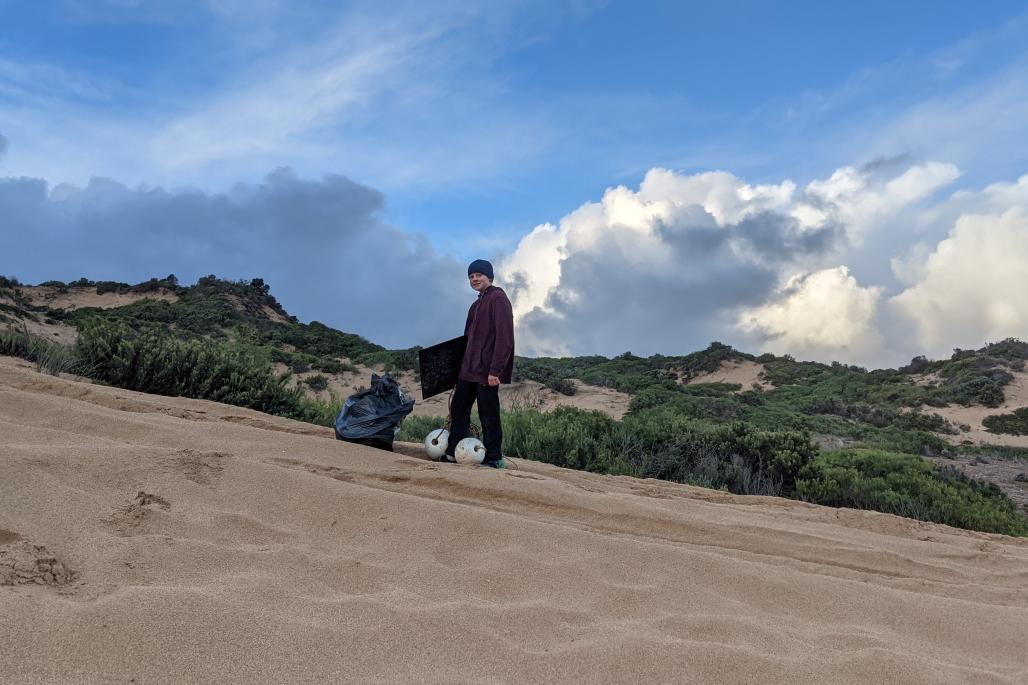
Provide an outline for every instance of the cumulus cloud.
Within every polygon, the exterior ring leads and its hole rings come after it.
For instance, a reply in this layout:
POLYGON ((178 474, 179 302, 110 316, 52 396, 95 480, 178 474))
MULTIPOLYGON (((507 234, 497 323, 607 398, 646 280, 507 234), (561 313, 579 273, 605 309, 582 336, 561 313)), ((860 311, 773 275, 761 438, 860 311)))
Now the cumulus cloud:
POLYGON ((953 210, 963 213, 1000 213, 1013 206, 1028 206, 1028 173, 1013 182, 999 182, 988 185, 981 191, 962 190, 954 194, 949 204, 953 210))
MULTIPOLYGON (((949 237, 941 242, 921 261, 912 285, 889 301, 890 307, 912 324, 924 352, 938 356, 955 347, 976 347, 988 340, 997 340, 1009 337, 1028 337, 1028 250, 1028 210, 1020 206, 1008 209, 1001 214, 965 215, 958 220, 949 237)), ((985 189, 985 201, 994 201, 997 191, 1014 192, 1023 180, 1001 189, 985 189)))
POLYGON ((766 340, 764 349, 771 352, 818 359, 845 357, 847 361, 866 363, 877 359, 883 341, 876 327, 876 312, 882 291, 881 287, 861 287, 844 265, 795 277, 778 293, 772 302, 743 312, 737 324, 748 333, 755 333, 766 340))
POLYGON ((656 168, 648 173, 637 192, 624 187, 610 188, 599 203, 588 203, 564 218, 558 226, 540 225, 521 241, 514 253, 500 263, 501 273, 507 274, 523 347, 529 353, 556 354, 634 350, 645 354, 666 348, 672 339, 685 346, 715 335, 722 323, 716 313, 756 298, 775 284, 775 262, 784 258, 781 249, 788 245, 798 254, 819 250, 832 241, 831 227, 807 231, 794 220, 772 211, 787 202, 793 191, 793 185, 751 186, 723 171, 686 177, 656 168))
POLYGON ((31 178, 0 178, 0 238, 5 246, 0 261, 0 272, 29 282, 49 279, 72 280, 80 276, 136 281, 173 272, 185 282, 210 273, 226 278, 264 277, 285 307, 304 320, 316 319, 389 346, 428 344, 460 334, 471 293, 464 282, 463 266, 437 253, 423 236, 403 232, 377 218, 384 200, 379 192, 337 174, 317 180, 301 180, 290 169, 277 169, 258 184, 239 184, 224 194, 199 191, 130 188, 109 179, 95 178, 82 188, 62 184, 51 189, 44 180, 31 178))
POLYGON ((952 165, 931 162, 912 166, 902 159, 877 161, 862 168, 846 167, 800 188, 793 182, 753 185, 725 171, 686 175, 663 169, 651 169, 636 191, 622 186, 607 190, 600 201, 587 203, 554 224, 536 226, 500 264, 500 272, 508 276, 522 350, 539 354, 688 352, 717 339, 773 350, 868 361, 883 344, 875 325, 882 286, 861 286, 840 260, 859 247, 889 219, 923 201, 960 174, 952 165))
POLYGON ((833 221, 845 226, 851 242, 859 244, 886 220, 905 208, 913 205, 956 180, 961 173, 953 164, 933 162, 912 166, 895 177, 882 177, 881 172, 890 172, 892 164, 882 160, 866 165, 862 168, 846 167, 836 170, 829 179, 812 181, 805 189, 804 195, 792 209, 792 215, 806 225, 818 226, 827 221, 833 221))

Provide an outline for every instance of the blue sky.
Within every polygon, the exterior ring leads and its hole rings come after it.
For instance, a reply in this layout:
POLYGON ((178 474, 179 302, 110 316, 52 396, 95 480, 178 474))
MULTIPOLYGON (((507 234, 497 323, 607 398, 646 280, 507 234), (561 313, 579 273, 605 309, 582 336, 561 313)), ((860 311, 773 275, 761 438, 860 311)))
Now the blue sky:
MULTIPOLYGON (((303 255, 318 251, 324 281, 343 270, 365 284, 362 298, 393 305, 366 263, 429 279, 480 255, 509 266, 508 276, 564 269, 519 290, 527 348, 550 353, 617 353, 621 344, 642 351, 686 352, 712 337, 754 346, 882 364, 925 346, 946 350, 945 335, 923 331, 931 317, 892 300, 921 284, 934 253, 965 213, 1021 207, 1019 196, 999 207, 990 186, 1016 183, 1028 168, 1028 10, 1021 2, 741 2, 285 3, 277 0, 177 2, 139 0, 0 2, 0 178, 7 178, 0 229, 11 248, 0 271, 28 281, 85 276, 131 280, 174 271, 185 281, 212 271, 228 277, 265 276, 290 310, 397 346, 444 334, 467 295, 439 283, 421 289, 437 298, 412 308, 446 324, 405 334, 372 306, 338 314, 336 286, 318 286, 303 255), (593 245, 624 236, 602 198, 621 185, 648 203, 670 201, 685 212, 692 202, 723 229, 774 211, 794 222, 812 198, 831 206, 839 240, 803 261, 759 258, 762 288, 689 315, 690 325, 656 338, 594 328, 561 296, 578 290, 568 275, 593 245), (793 341, 774 317, 792 322, 802 288, 830 282, 861 302, 871 297, 871 339, 814 334, 793 341), (683 180, 723 171, 735 179, 694 201, 695 189, 654 199, 640 189, 653 169, 666 169, 683 180), (526 240, 539 225, 553 226, 557 258, 530 252, 526 240), (574 212, 585 205, 603 208, 609 220, 590 225, 587 239, 575 238, 574 212), (97 235, 139 245, 114 259, 87 245, 86 229, 97 235), (81 241, 75 260, 41 257, 43 240, 81 241), (791 185, 789 199, 754 205, 752 187, 791 185), (286 195, 293 191, 347 213, 342 197, 357 204, 346 217, 334 217, 286 195), (269 220, 264 232, 250 233, 252 205, 269 200, 269 220), (717 193, 730 193, 749 209, 719 214, 717 193), (298 245, 294 264, 282 266, 283 244, 298 245), (922 331, 921 339, 901 344, 903 325, 922 331), (231 239, 248 243, 236 256, 223 255, 231 239), (180 216, 196 225, 176 227, 166 216, 180 216), (918 187, 906 195, 888 192, 911 182, 918 187)), ((685 284, 671 271, 650 283, 688 299, 747 269, 728 261, 701 283, 685 284)), ((1028 326, 1016 302, 1011 313, 978 325, 975 341, 1028 326)), ((610 308, 642 311, 634 328, 647 327, 646 290, 628 302, 592 297, 610 308)), ((723 249, 754 266, 752 229, 723 249)), ((640 269, 640 257, 621 247, 620 262, 589 262, 597 269, 640 269)), ((701 275, 710 264, 693 251, 680 254, 682 268, 701 275)), ((795 230, 762 228, 760 247, 768 255, 766 235, 788 243, 795 230)))

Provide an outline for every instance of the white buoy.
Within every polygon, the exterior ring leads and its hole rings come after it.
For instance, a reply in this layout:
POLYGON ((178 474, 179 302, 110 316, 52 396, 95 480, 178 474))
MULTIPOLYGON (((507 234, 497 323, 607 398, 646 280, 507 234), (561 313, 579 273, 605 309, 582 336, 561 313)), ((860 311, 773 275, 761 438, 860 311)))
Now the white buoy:
POLYGON ((461 440, 457 445, 455 449, 454 454, 456 461, 461 464, 480 464, 484 461, 485 455, 485 448, 482 442, 476 438, 472 437, 468 437, 461 440))
POLYGON ((448 443, 449 434, 446 429, 440 428, 429 433, 425 440, 425 448, 428 455, 432 460, 440 460, 445 453, 448 443))

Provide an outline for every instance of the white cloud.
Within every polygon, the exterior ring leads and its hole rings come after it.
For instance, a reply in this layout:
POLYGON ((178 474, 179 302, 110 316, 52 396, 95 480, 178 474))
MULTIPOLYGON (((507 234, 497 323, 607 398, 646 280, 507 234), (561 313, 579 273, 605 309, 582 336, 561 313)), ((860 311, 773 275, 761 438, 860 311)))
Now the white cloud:
POLYGON ((796 185, 788 180, 780 184, 749 185, 732 174, 722 171, 709 172, 686 176, 664 169, 657 168, 649 171, 642 182, 638 195, 640 200, 657 208, 665 207, 662 203, 668 203, 669 207, 700 206, 713 216, 720 225, 733 224, 761 212, 780 210, 791 202, 796 185))
POLYGON ((745 344, 765 345, 767 349, 870 362, 884 342, 876 329, 877 304, 885 288, 879 284, 862 286, 839 260, 859 248, 863 239, 910 210, 960 174, 953 165, 931 162, 888 171, 894 164, 862 169, 846 167, 797 191, 795 182, 753 185, 725 171, 685 175, 661 168, 649 170, 636 192, 623 186, 608 189, 599 201, 584 204, 555 224, 538 225, 498 266, 511 291, 522 349, 539 354, 686 351, 732 335, 745 344))
POLYGON ((537 227, 520 241, 517 251, 498 265, 501 276, 507 276, 509 294, 516 318, 520 318, 536 307, 543 307, 545 295, 560 283, 560 261, 567 236, 551 224, 544 224, 537 227))
POLYGON ((976 193, 964 191, 955 195, 955 199, 970 198, 977 198, 979 206, 983 209, 994 211, 1002 211, 1007 208, 1015 205, 1028 206, 1028 174, 1021 176, 1015 183, 1003 182, 991 184, 980 193, 976 193))
POLYGON ((806 186, 803 199, 793 208, 793 216, 807 225, 817 226, 828 220, 834 220, 844 225, 852 242, 859 244, 884 221, 894 216, 901 210, 920 202, 938 190, 950 184, 960 176, 959 170, 952 163, 928 162, 910 168, 901 174, 882 183, 875 175, 852 167, 844 167, 834 172, 826 181, 813 181, 806 186))
POLYGON ((861 287, 844 265, 792 278, 770 303, 744 311, 737 320, 739 327, 749 333, 755 333, 766 339, 765 349, 775 353, 822 359, 843 359, 865 363, 876 358, 883 340, 876 329, 875 315, 882 289, 878 287, 861 287))
MULTIPOLYGON (((1028 211, 1022 206, 1008 209, 1001 214, 965 215, 959 219, 947 239, 941 241, 921 265, 916 283, 891 299, 890 306, 914 325, 919 348, 929 355, 941 355, 956 347, 976 347, 985 342, 1011 337, 1028 338, 1028 211)), ((996 191, 987 189, 984 193, 989 201, 996 199, 996 191)))

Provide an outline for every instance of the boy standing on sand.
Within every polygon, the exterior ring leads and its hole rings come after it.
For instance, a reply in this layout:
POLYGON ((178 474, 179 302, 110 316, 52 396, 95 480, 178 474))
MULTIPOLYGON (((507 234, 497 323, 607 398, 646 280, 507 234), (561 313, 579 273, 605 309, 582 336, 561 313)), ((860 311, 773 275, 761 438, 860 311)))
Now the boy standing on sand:
POLYGON ((486 452, 483 466, 503 468, 501 447, 502 435, 498 389, 501 383, 510 383, 514 356, 514 339, 512 306, 504 291, 492 284, 494 274, 492 265, 487 260, 476 260, 469 265, 468 276, 471 288, 478 292, 478 299, 470 306, 465 329, 467 343, 457 384, 452 398, 451 411, 452 422, 444 461, 454 462, 454 451, 458 442, 469 435, 471 406, 477 401, 486 452))

